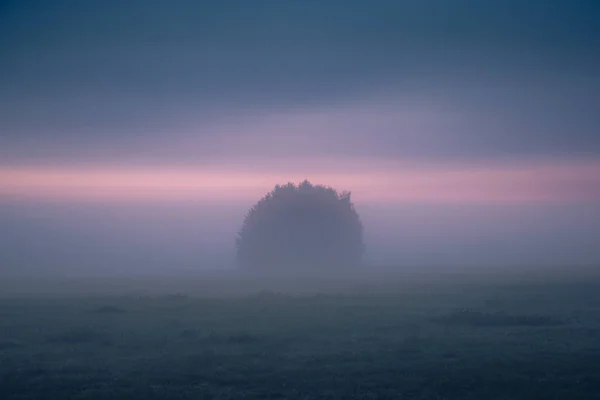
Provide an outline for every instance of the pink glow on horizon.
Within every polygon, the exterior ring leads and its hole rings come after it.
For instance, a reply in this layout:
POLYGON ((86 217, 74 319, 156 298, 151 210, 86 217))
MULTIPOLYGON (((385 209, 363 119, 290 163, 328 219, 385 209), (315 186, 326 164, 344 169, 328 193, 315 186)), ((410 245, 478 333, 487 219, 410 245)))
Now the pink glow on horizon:
POLYGON ((600 200, 600 161, 512 165, 442 165, 432 166, 404 163, 371 162, 363 164, 349 160, 346 166, 336 163, 337 168, 313 162, 306 163, 311 168, 303 168, 294 163, 285 163, 249 169, 213 166, 204 166, 196 168, 152 167, 42 167, 10 166, 0 167, 0 198, 49 200, 128 201, 199 200, 218 201, 238 200, 255 201, 278 184, 308 179, 313 183, 330 185, 340 190, 351 190, 356 203, 390 202, 395 203, 532 203, 592 201, 600 200))

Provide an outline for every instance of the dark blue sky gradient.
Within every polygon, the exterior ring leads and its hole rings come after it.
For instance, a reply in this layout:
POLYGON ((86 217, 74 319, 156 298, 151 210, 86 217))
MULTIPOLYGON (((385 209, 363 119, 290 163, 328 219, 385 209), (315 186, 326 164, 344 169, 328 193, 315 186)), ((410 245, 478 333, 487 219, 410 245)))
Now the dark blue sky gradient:
MULTIPOLYGON (((369 133, 373 139, 359 149, 346 145, 349 154, 437 157, 494 157, 514 155, 599 155, 600 151, 600 75, 600 5, 594 1, 395 1, 232 1, 3 1, 0 10, 0 55, 0 103, 1 157, 10 161, 85 157, 93 153, 100 159, 120 148, 123 156, 144 158, 146 144, 166 134, 183 137, 184 123, 206 123, 247 113, 315 107, 325 108, 340 103, 369 103, 374 96, 394 97, 409 102, 435 102, 443 108, 469 116, 469 121, 439 132, 448 144, 421 148, 397 143, 404 133, 400 129, 369 133)), ((185 155, 165 153, 151 152, 156 159, 196 159, 210 156, 202 151, 185 155)), ((211 134, 198 129, 193 136, 211 143, 211 134)))

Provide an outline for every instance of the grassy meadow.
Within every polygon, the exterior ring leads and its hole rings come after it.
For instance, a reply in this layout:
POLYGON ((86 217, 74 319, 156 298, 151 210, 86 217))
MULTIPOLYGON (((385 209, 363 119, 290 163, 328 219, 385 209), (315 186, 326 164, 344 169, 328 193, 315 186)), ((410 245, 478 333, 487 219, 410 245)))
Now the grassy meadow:
POLYGON ((153 285, 142 282, 95 280, 48 285, 20 282, 20 291, 5 284, 0 301, 0 399, 146 399, 545 399, 600 399, 600 286, 593 283, 518 281, 510 282, 414 281, 387 279, 360 281, 310 281, 293 280, 274 282, 228 278, 198 278, 171 282, 156 279, 153 285))

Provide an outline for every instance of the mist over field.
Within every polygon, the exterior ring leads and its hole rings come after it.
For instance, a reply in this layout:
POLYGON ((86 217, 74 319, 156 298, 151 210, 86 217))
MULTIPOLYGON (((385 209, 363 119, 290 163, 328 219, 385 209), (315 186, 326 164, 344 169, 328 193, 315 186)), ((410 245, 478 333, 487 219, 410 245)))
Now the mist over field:
POLYGON ((592 1, 538 1, 482 3, 470 0, 449 4, 383 0, 369 8, 361 1, 295 2, 261 1, 261 5, 182 2, 176 6, 158 0, 140 4, 112 1, 93 3, 23 1, 0 4, 1 63, 0 68, 0 240, 3 274, 165 274, 232 267, 234 237, 248 208, 275 185, 305 180, 349 191, 365 225, 366 264, 416 268, 449 268, 478 265, 482 268, 559 267, 591 266, 600 264, 600 168, 598 50, 598 6, 592 1))
MULTIPOLYGON (((8 275, 83 276, 138 275, 173 275, 234 268, 234 238, 251 203, 211 204, 154 204, 146 205, 33 203, 22 202, 17 204, 4 204, 0 213, 3 222, 0 234, 4 273, 8 275)), ((365 226, 366 253, 364 262, 375 267, 396 267, 402 271, 416 269, 426 272, 447 271, 464 267, 513 271, 528 267, 572 269, 600 264, 596 238, 600 237, 600 214, 591 206, 568 207, 563 205, 542 208, 536 205, 522 206, 398 205, 400 206, 360 204, 355 205, 365 226)))
POLYGON ((90 1, 0 0, 0 399, 401 399, 597 399, 600 389, 600 77, 600 4, 593 0, 420 0, 90 1))

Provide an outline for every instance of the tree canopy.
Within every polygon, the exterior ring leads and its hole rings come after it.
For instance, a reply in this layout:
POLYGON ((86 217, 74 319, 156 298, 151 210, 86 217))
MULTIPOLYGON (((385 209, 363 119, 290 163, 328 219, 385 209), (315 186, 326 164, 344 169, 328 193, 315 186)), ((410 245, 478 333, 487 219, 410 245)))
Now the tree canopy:
POLYGON ((248 212, 236 239, 237 258, 238 266, 245 269, 282 271, 287 270, 309 270, 313 271, 339 269, 354 267, 361 263, 364 249, 362 224, 347 191, 339 193, 334 188, 303 182, 297 185, 290 183, 283 185, 278 185, 255 204, 248 212))

